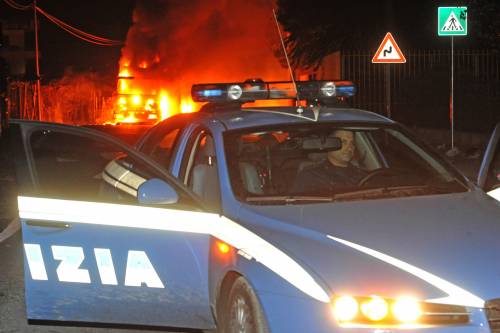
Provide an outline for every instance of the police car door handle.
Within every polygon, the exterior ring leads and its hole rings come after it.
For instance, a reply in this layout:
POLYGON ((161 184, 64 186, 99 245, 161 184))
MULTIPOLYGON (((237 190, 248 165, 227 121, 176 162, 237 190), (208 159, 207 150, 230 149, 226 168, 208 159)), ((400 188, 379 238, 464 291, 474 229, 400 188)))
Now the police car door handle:
POLYGON ((70 228, 71 226, 69 223, 65 222, 44 221, 33 221, 31 220, 26 222, 27 225, 34 226, 42 227, 57 228, 63 229, 70 228))

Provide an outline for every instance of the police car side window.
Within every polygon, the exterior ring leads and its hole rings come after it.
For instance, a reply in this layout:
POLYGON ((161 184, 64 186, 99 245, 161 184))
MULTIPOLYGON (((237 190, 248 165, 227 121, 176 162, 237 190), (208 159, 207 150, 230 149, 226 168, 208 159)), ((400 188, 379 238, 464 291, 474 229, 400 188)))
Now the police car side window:
POLYGON ((148 179, 161 177, 158 173, 146 164, 130 156, 122 149, 112 144, 90 137, 54 131, 37 131, 31 135, 30 140, 34 169, 38 185, 37 194, 46 197, 73 200, 81 200, 133 204, 137 204, 137 187, 148 179))
POLYGON ((141 151, 150 156, 154 160, 166 169, 168 169, 170 165, 171 159, 181 134, 184 124, 178 124, 178 126, 170 127, 166 127, 161 129, 155 133, 150 136, 142 147, 141 151))
POLYGON ((198 195, 209 209, 217 212, 220 208, 220 191, 216 157, 215 150, 214 141, 211 135, 206 130, 202 130, 193 135, 188 147, 184 153, 182 164, 182 168, 180 176, 183 181, 194 193, 198 195))
POLYGON ((185 184, 187 184, 188 179, 188 173, 192 166, 196 151, 195 148, 198 144, 202 137, 205 131, 200 131, 191 135, 184 151, 183 154, 180 171, 179 175, 179 179, 185 184))
POLYGON ((169 167, 174 148, 177 141, 179 137, 180 128, 176 128, 166 133, 160 142, 157 143, 153 148, 150 154, 151 158, 167 169, 169 167))

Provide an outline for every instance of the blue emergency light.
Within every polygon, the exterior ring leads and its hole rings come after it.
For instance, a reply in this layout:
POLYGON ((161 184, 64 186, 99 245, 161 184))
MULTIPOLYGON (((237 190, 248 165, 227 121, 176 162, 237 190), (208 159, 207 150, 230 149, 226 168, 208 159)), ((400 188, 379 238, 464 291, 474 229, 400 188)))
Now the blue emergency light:
POLYGON ((314 81, 296 81, 295 84, 290 81, 264 82, 260 80, 249 80, 242 83, 224 83, 196 84, 192 86, 191 93, 193 101, 198 102, 212 102, 216 103, 233 102, 252 102, 258 100, 287 99, 314 100, 326 100, 344 97, 351 97, 355 95, 356 89, 355 85, 349 81, 328 81, 324 80, 314 81))

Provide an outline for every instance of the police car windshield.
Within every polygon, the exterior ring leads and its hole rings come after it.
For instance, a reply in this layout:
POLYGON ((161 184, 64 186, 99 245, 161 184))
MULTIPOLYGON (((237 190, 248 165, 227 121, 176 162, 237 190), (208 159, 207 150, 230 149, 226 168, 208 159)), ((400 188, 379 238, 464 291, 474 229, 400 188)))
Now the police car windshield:
POLYGON ((246 130, 228 131, 224 138, 230 179, 233 191, 239 200, 253 204, 296 204, 332 201, 361 200, 392 197, 401 197, 460 192, 468 191, 465 181, 453 170, 427 152, 407 135, 395 127, 359 126, 341 126, 330 124, 306 124, 246 130))

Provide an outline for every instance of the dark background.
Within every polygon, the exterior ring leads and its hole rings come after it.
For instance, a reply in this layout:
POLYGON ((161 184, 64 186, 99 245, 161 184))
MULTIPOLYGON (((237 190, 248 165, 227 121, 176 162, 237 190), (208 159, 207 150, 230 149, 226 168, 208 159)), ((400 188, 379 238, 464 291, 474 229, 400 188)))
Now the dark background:
MULTIPOLYGON (((62 76, 65 70, 98 72, 111 80, 115 80, 118 70, 118 63, 121 47, 107 47, 90 44, 74 37, 61 29, 43 16, 38 13, 39 27, 39 33, 40 65, 43 83, 62 76)), ((128 29, 132 22, 132 12, 135 4, 135 0, 105 1, 93 0, 77 1, 41 0, 36 4, 48 13, 77 28, 89 33, 106 38, 125 41, 128 29)), ((4 2, 0 0, 0 19, 6 19, 29 23, 33 18, 33 11, 21 11, 11 8, 4 2)), ((27 35, 26 42, 29 50, 34 50, 36 36, 32 33, 27 35)), ((28 4, 32 1, 15 0, 20 4, 28 4)), ((27 75, 34 77, 34 66, 27 75)))

